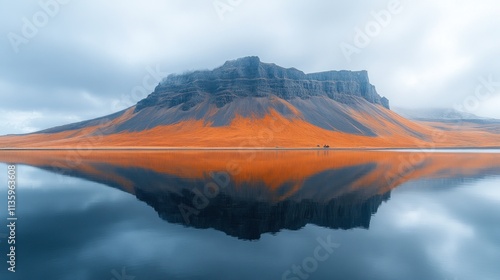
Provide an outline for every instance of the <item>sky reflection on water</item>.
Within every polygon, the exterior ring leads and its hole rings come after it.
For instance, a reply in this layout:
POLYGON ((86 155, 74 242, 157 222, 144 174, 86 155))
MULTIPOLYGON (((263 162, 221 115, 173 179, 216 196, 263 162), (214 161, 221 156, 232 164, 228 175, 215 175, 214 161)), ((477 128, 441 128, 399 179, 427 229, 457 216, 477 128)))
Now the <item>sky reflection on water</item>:
MULTIPOLYGON (((185 223, 177 209, 164 204, 187 202, 191 200, 176 200, 175 190, 202 185, 208 177, 182 178, 172 175, 159 174, 153 168, 123 167, 113 163, 100 161, 100 171, 109 177, 96 176, 88 167, 96 163, 76 167, 65 176, 54 174, 43 162, 31 163, 34 167, 19 164, 18 197, 18 272, 14 275, 6 272, 6 267, 0 271, 1 279, 116 279, 115 271, 141 279, 282 279, 283 274, 294 265, 302 265, 305 259, 313 257, 319 238, 332 240, 339 245, 313 272, 301 271, 311 279, 496 279, 500 273, 497 262, 500 257, 500 167, 495 158, 486 156, 483 165, 476 164, 467 171, 453 173, 430 167, 440 164, 440 159, 430 157, 423 161, 429 166, 419 166, 412 179, 386 190, 387 183, 377 179, 361 181, 371 184, 353 188, 361 177, 376 173, 380 166, 370 168, 371 159, 368 155, 354 165, 342 164, 333 169, 321 170, 302 182, 299 189, 283 198, 283 189, 266 187, 267 179, 258 180, 250 173, 240 182, 236 178, 189 223, 185 223), (124 191, 115 184, 117 175, 133 183, 134 191, 124 191), (323 194, 315 197, 314 190, 323 194)), ((28 164, 31 160, 26 156, 18 161, 28 164)), ((6 172, 1 172, 0 180, 6 181, 6 172)), ((287 279, 301 278, 292 272, 287 279)), ((6 252, 5 242, 1 242, 2 252, 6 252)), ((1 195, 2 204, 6 203, 6 195, 1 195)), ((461 162, 458 155, 454 162, 461 162)), ((254 170, 253 175, 263 174, 254 170)))

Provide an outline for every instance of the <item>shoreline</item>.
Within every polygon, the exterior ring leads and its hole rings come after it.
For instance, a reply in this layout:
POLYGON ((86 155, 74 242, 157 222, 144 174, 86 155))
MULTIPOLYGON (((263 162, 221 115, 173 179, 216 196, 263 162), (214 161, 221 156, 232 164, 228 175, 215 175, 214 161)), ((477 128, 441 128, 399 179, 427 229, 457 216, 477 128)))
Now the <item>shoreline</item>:
POLYGON ((396 151, 434 151, 465 150, 500 150, 500 146, 495 146, 491 147, 449 147, 429 148, 407 147, 368 147, 326 148, 288 147, 275 147, 277 148, 267 147, 241 148, 242 147, 113 147, 91 148, 48 148, 50 147, 42 148, 0 148, 0 152, 5 151, 76 151, 80 150, 93 151, 396 151))

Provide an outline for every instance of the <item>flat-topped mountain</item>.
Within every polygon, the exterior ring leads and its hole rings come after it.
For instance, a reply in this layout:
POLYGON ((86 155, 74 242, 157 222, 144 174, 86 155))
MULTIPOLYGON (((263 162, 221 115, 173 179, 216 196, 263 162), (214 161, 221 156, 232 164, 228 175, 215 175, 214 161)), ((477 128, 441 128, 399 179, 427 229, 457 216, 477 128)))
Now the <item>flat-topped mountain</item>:
POLYGON ((49 129, 23 136, 12 136, 0 137, 0 148, 71 148, 91 137, 100 140, 90 146, 107 148, 120 147, 247 147, 301 147, 308 148, 326 145, 333 147, 420 147, 429 145, 453 147, 486 146, 500 146, 498 130, 490 127, 485 130, 475 125, 453 128, 410 121, 389 110, 389 100, 380 96, 370 82, 366 71, 331 71, 308 74, 294 68, 284 68, 271 63, 262 63, 258 57, 246 57, 226 62, 216 69, 168 75, 149 96, 128 109, 101 118, 49 129))
POLYGON ((379 104, 389 109, 389 103, 387 99, 379 96, 376 91, 374 86, 369 83, 367 71, 335 71, 307 74, 294 68, 286 69, 271 63, 262 63, 258 57, 247 57, 227 62, 222 66, 211 71, 200 71, 179 75, 170 75, 160 84, 150 96, 138 103, 136 112, 148 107, 157 106, 174 107, 180 105, 182 110, 186 111, 208 99, 209 103, 215 104, 218 109, 239 98, 250 97, 266 97, 275 96, 284 100, 290 101, 296 98, 306 99, 316 96, 323 96, 342 103, 349 103, 349 96, 361 97, 373 104, 379 104))
MULTIPOLYGON (((371 129, 350 116, 345 108, 358 105, 379 105, 389 109, 389 101, 377 94, 374 86, 369 83, 367 71, 332 71, 308 74, 293 68, 287 69, 273 64, 261 62, 258 57, 246 57, 224 63, 224 65, 213 70, 199 71, 177 75, 173 74, 164 79, 147 98, 140 101, 133 110, 134 116, 128 120, 107 131, 113 133, 127 131, 140 131, 162 125, 172 125, 183 121, 200 120, 211 126, 228 126, 236 117, 253 118, 263 118, 272 112, 276 112, 289 119, 302 118, 308 122, 325 129, 361 135, 376 135, 371 129)), ((70 125, 44 131, 45 132, 59 132, 76 127, 70 125)), ((78 127, 86 126, 90 123, 83 122, 78 127)))

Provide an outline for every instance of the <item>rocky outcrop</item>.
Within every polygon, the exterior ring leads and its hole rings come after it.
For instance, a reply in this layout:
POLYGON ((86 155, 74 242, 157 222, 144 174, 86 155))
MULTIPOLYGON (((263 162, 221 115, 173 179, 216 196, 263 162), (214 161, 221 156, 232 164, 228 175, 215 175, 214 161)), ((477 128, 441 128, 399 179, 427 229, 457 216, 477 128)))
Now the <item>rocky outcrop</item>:
POLYGON ((169 108, 181 105, 181 110, 186 111, 207 99, 218 108, 223 107, 237 98, 246 97, 267 97, 273 95, 288 101, 295 98, 306 99, 319 96, 323 96, 342 103, 348 103, 350 99, 345 97, 353 96, 363 98, 369 102, 389 108, 389 101, 378 94, 374 86, 370 84, 367 71, 332 71, 308 74, 294 68, 285 68, 269 63, 262 63, 258 57, 247 57, 227 62, 220 67, 210 71, 198 71, 177 75, 170 75, 157 86, 154 92, 136 105, 136 112, 148 107, 157 106, 169 108))

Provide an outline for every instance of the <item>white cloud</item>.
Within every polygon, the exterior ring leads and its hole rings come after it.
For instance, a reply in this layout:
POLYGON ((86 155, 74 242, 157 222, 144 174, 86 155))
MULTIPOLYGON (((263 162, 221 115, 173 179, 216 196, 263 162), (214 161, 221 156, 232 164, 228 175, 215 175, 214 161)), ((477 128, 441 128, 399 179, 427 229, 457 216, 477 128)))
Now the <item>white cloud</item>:
POLYGON ((40 129, 34 125, 34 120, 42 117, 42 113, 35 111, 12 111, 0 110, 0 115, 2 116, 2 120, 0 123, 0 131, 4 131, 10 134, 16 134, 29 133, 40 129))
POLYGON ((485 101, 480 105, 480 107, 478 110, 478 115, 486 116, 495 118, 500 119, 500 109, 499 111, 500 105, 500 94, 498 94, 485 101))

